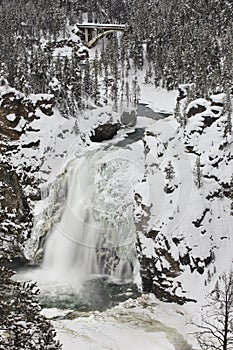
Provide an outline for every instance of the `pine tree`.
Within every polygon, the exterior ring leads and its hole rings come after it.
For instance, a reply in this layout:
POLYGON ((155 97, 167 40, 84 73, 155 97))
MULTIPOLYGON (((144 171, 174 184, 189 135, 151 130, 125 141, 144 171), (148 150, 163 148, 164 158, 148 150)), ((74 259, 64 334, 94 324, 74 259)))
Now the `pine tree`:
POLYGON ((169 160, 167 165, 164 170, 165 174, 165 178, 170 181, 175 177, 175 171, 171 161, 169 160))
POLYGON ((146 75, 144 80, 146 84, 150 84, 152 83, 151 78, 152 80, 152 74, 153 76, 152 71, 152 67, 150 62, 146 70, 146 75))
POLYGON ((108 104, 109 87, 109 79, 108 66, 105 66, 104 69, 104 80, 105 96, 105 103, 108 104))
POLYGON ((194 177, 194 181, 197 187, 200 188, 202 185, 202 174, 201 167, 200 156, 198 156, 195 163, 193 170, 194 177))
POLYGON ((86 95, 86 96, 90 96, 92 92, 92 83, 90 71, 90 64, 88 60, 85 67, 85 71, 83 81, 83 88, 86 95))
POLYGON ((224 137, 231 135, 232 131, 232 104, 231 99, 230 90, 228 87, 226 95, 225 107, 225 111, 227 115, 227 120, 226 125, 224 131, 224 137))
POLYGON ((117 112, 118 110, 118 88, 117 81, 114 81, 112 85, 111 92, 112 96, 112 100, 114 104, 113 105, 113 110, 117 112))
POLYGON ((136 106, 138 104, 139 100, 140 91, 140 87, 137 80, 137 78, 136 76, 132 82, 132 86, 133 100, 133 105, 136 106))
POLYGON ((155 63, 154 68, 154 82, 155 88, 159 87, 161 78, 158 67, 158 63, 155 63))
POLYGON ((229 197, 231 201, 230 208, 230 215, 233 216, 233 174, 232 174, 229 186, 229 197))
POLYGON ((120 90, 121 92, 121 96, 120 101, 121 99, 121 105, 123 102, 124 98, 124 94, 125 84, 124 77, 122 77, 121 86, 120 90))
POLYGON ((182 115, 181 117, 180 102, 178 99, 176 102, 176 105, 174 111, 174 116, 176 120, 180 123, 181 123, 182 115))
POLYGON ((55 340, 56 333, 48 320, 40 314, 40 307, 38 301, 38 289, 34 283, 24 283, 22 284, 12 279, 14 273, 8 266, 15 251, 15 238, 12 236, 10 240, 1 235, 0 266, 0 349, 9 350, 52 350, 61 349, 61 346, 59 342, 55 340))
POLYGON ((127 103, 127 107, 129 107, 129 103, 131 102, 130 95, 130 90, 128 81, 127 79, 125 86, 125 94, 127 103))
POLYGON ((78 126, 78 121, 76 118, 74 126, 74 131, 75 135, 78 135, 80 133, 79 124, 78 126))
POLYGON ((82 93, 83 89, 82 84, 83 83, 82 78, 82 70, 80 69, 79 62, 76 52, 73 49, 72 55, 71 66, 71 70, 70 74, 71 78, 71 85, 72 95, 74 102, 75 106, 77 103, 77 107, 80 108, 81 108, 82 104, 82 93))
POLYGON ((100 93, 99 88, 99 79, 98 81, 99 73, 99 65, 98 54, 96 50, 94 61, 93 59, 93 85, 92 94, 95 104, 97 104, 99 100, 100 93))
POLYGON ((130 61, 129 57, 127 55, 126 62, 126 77, 128 77, 130 68, 131 68, 130 61))
POLYGON ((62 71, 62 79, 64 86, 68 89, 70 86, 72 80, 71 73, 71 63, 68 57, 65 57, 65 58, 62 71))

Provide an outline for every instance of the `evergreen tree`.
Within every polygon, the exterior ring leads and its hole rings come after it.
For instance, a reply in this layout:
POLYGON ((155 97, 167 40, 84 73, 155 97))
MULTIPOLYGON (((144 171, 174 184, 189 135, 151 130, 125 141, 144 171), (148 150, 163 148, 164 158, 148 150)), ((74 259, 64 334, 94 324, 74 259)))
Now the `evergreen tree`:
POLYGON ((138 83, 137 78, 136 76, 132 82, 132 87, 133 101, 133 105, 136 106, 137 106, 138 102, 139 102, 140 88, 139 84, 138 83))
POLYGON ((112 96, 112 100, 114 104, 113 107, 114 111, 116 111, 117 113, 118 109, 118 88, 117 81, 114 81, 112 85, 111 92, 112 96))
POLYGON ((83 88, 86 95, 86 96, 90 96, 92 92, 92 83, 90 69, 90 64, 88 60, 86 63, 84 75, 83 82, 83 88))
POLYGON ((227 116, 227 118, 226 125, 224 131, 224 136, 231 135, 232 131, 232 104, 231 100, 230 89, 228 88, 227 90, 225 104, 225 112, 227 116))
POLYGON ((76 56, 75 52, 72 53, 71 70, 71 87, 74 103, 75 105, 76 103, 78 108, 82 108, 82 101, 83 85, 82 87, 83 82, 82 75, 82 71, 80 68, 77 56, 76 56))
POLYGON ((174 111, 174 116, 176 120, 180 123, 182 122, 181 110, 179 109, 181 109, 180 105, 180 101, 178 100, 177 99, 176 104, 174 111))
POLYGON ((146 84, 149 84, 153 81, 151 81, 153 73, 152 75, 152 68, 151 63, 149 63, 148 68, 146 70, 146 75, 144 80, 146 84))
POLYGON ((104 71, 104 83, 105 99, 105 103, 108 104, 109 87, 109 79, 108 66, 105 66, 104 71))
POLYGON ((1 235, 0 240, 1 245, 0 256, 0 348, 6 350, 52 350, 61 349, 59 342, 55 340, 56 333, 48 320, 40 314, 40 308, 37 297, 39 292, 34 283, 24 283, 22 284, 13 280, 12 277, 15 273, 7 266, 10 264, 11 258, 15 253, 16 247, 14 246, 15 242, 15 237, 11 237, 11 240, 1 235))
POLYGON ((78 135, 80 133, 80 129, 79 128, 77 118, 75 121, 74 127, 74 131, 75 135, 78 135))
POLYGON ((93 63, 93 85, 92 94, 95 104, 97 104, 99 100, 100 93, 99 88, 99 79, 98 81, 99 73, 99 65, 98 54, 96 50, 95 57, 93 63))
POLYGON ((171 161, 169 160, 167 165, 164 170, 165 174, 165 178, 170 181, 175 177, 175 171, 171 161))
POLYGON ((200 156, 198 156, 195 163, 193 170, 194 177, 194 181, 197 187, 200 188, 202 185, 202 174, 201 167, 200 156))
POLYGON ((122 78, 121 87, 120 92, 121 90, 121 96, 120 101, 121 99, 121 104, 122 104, 124 99, 124 95, 125 83, 124 78, 122 78))
POLYGON ((127 103, 127 107, 129 107, 129 103, 131 102, 130 94, 130 90, 128 81, 126 81, 125 88, 125 94, 127 103))
POLYGON ((230 208, 230 215, 233 216, 233 174, 232 174, 229 186, 229 197, 231 201, 230 208))

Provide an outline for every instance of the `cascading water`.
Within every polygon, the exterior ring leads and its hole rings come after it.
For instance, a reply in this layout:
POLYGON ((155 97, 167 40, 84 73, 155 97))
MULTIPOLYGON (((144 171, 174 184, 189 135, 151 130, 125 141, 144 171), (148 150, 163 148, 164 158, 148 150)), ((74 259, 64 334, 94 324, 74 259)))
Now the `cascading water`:
POLYGON ((132 277, 135 260, 135 251, 134 247, 135 237, 133 218, 132 212, 133 184, 140 173, 140 168, 128 159, 110 152, 98 151, 74 160, 68 178, 68 195, 61 221, 55 224, 53 230, 50 234, 46 243, 43 266, 55 280, 68 280, 80 284, 94 274, 114 276, 119 279, 127 279, 132 277))

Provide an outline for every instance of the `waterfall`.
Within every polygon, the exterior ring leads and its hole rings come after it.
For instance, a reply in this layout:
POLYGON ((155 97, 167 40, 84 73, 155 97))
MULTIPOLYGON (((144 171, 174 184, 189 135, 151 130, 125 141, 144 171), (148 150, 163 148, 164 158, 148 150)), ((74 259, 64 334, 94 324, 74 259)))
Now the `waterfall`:
POLYGON ((120 279, 127 279, 132 278, 133 270, 135 263, 135 231, 132 212, 133 186, 138 169, 130 160, 109 151, 91 152, 73 161, 67 181, 68 193, 64 206, 64 211, 60 221, 56 223, 46 242, 43 265, 55 279, 72 281, 80 284, 93 275, 108 275, 120 279))

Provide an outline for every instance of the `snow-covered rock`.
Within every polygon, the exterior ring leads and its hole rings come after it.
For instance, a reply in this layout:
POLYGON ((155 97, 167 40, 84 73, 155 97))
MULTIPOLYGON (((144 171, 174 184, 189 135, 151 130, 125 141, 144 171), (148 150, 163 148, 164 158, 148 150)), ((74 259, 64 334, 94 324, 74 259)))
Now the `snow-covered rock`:
POLYGON ((191 103, 188 108, 189 112, 195 109, 195 113, 191 114, 184 131, 172 117, 157 122, 148 128, 143 139, 145 158, 145 174, 141 184, 147 183, 150 189, 149 196, 143 193, 143 189, 139 185, 135 190, 135 204, 134 211, 137 234, 137 249, 141 270, 142 284, 145 291, 152 292, 160 299, 182 303, 189 299, 200 300, 203 289, 210 290, 218 275, 222 273, 226 267, 232 265, 232 256, 229 251, 233 249, 233 242, 231 232, 233 221, 231 214, 231 201, 229 195, 231 181, 233 161, 232 156, 232 143, 226 140, 224 133, 226 118, 223 114, 207 128, 203 127, 206 116, 210 113, 211 103, 203 99, 198 99, 191 103), (169 159, 174 166, 174 177, 168 181, 165 174, 164 169, 169 159), (200 159, 200 175, 201 187, 196 185, 197 174, 195 166, 198 155, 200 159), (171 191, 164 191, 164 187, 169 184, 171 191))

